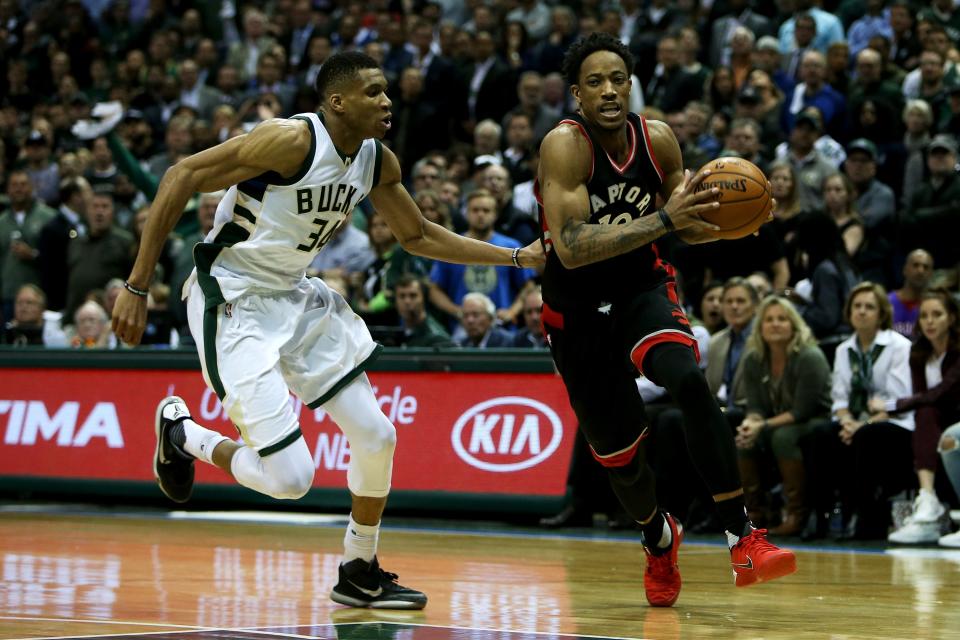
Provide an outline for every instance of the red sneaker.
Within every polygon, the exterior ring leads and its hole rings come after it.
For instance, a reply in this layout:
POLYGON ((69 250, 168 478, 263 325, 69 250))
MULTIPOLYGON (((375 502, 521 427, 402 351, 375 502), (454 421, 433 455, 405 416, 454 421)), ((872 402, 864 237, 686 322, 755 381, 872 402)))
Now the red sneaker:
POLYGON ((795 555, 789 550, 781 549, 770 543, 766 538, 767 529, 752 529, 750 534, 741 538, 731 550, 731 562, 737 587, 744 587, 757 583, 770 581, 794 573, 797 567, 795 555))
POLYGON ((671 607, 678 598, 681 588, 681 577, 677 563, 678 549, 682 541, 683 533, 682 526, 669 514, 664 512, 664 516, 671 530, 672 542, 670 549, 661 555, 655 556, 644 546, 647 557, 647 564, 644 579, 645 594, 650 605, 656 607, 671 607))

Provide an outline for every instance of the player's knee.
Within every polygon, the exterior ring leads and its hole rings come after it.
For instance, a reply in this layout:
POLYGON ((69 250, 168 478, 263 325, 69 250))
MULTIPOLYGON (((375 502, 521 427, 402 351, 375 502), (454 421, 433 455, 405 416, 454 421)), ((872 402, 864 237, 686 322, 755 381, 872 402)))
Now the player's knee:
POLYGON ((292 455, 280 456, 271 461, 272 456, 265 457, 265 465, 270 467, 269 471, 272 481, 269 492, 272 497, 280 499, 297 499, 303 497, 308 492, 312 485, 314 476, 314 466, 308 450, 305 446, 301 450, 291 451, 292 455))
POLYGON ((798 442, 796 430, 788 427, 774 428, 771 438, 771 447, 775 456, 779 458, 791 457, 795 457, 798 447, 798 442))
POLYGON ((955 438, 949 435, 943 435, 939 443, 939 450, 942 452, 947 452, 955 450, 957 447, 957 442, 955 438))
POLYGON ((368 427, 358 432, 354 432, 350 445, 352 454, 359 453, 376 457, 392 459, 396 447, 397 439, 396 428, 386 417, 372 422, 368 427))

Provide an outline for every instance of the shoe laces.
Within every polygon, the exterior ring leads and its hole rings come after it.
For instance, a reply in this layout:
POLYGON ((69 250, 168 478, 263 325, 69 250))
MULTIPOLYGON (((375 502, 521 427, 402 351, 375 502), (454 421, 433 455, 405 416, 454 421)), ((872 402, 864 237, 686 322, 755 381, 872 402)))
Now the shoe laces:
POLYGON ((765 551, 777 551, 780 549, 766 539, 767 529, 753 529, 750 534, 742 538, 738 543, 750 547, 756 551, 764 552, 765 551))

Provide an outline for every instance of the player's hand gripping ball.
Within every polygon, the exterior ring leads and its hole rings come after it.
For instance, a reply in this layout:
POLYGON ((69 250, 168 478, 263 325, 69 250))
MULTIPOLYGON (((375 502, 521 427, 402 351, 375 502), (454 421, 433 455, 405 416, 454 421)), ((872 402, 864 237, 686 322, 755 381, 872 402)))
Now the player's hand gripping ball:
POLYGON ((696 188, 696 193, 707 189, 718 188, 720 193, 718 201, 720 205, 717 209, 700 215, 703 219, 720 227, 719 231, 707 231, 712 235, 724 239, 737 239, 755 233, 770 217, 774 202, 767 178, 757 166, 747 160, 735 157, 722 157, 708 163, 700 170, 709 169, 711 173, 696 188))

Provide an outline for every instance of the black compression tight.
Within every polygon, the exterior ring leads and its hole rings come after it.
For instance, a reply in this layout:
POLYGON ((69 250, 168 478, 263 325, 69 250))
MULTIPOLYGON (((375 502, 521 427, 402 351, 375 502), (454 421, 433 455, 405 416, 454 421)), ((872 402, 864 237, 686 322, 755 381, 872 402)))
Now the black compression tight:
POLYGON ((691 349, 685 345, 674 343, 665 343, 653 347, 643 361, 644 375, 667 390, 682 413, 687 446, 693 462, 712 495, 731 493, 741 488, 735 444, 728 425, 716 401, 713 397, 691 349))

